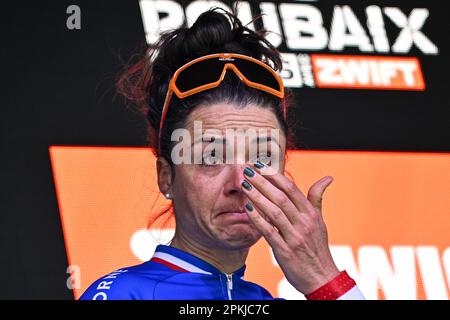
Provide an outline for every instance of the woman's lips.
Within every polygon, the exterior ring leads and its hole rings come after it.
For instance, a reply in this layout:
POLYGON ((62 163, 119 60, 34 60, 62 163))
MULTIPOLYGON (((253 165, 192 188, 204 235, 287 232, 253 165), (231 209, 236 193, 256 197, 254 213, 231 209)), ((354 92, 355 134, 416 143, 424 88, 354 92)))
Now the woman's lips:
POLYGON ((246 212, 235 211, 232 211, 228 212, 224 212, 221 214, 240 214, 241 215, 245 213, 246 212))
POLYGON ((245 211, 241 210, 243 211, 226 211, 219 214, 219 216, 229 219, 240 221, 249 221, 249 220, 248 216, 245 211))
POLYGON ((246 213, 245 209, 231 209, 233 210, 224 211, 219 214, 219 215, 224 214, 242 214, 246 213))

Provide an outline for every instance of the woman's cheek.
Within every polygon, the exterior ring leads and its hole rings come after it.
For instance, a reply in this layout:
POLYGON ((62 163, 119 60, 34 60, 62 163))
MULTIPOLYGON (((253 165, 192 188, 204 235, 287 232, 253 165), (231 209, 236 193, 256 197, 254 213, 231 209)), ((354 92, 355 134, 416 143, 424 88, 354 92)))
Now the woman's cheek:
POLYGON ((219 180, 209 177, 198 177, 195 186, 201 196, 200 200, 204 200, 212 198, 212 199, 216 199, 218 195, 219 190, 217 190, 221 185, 219 180))
POLYGON ((219 181, 217 175, 211 175, 211 172, 205 172, 201 170, 196 170, 196 172, 190 176, 190 180, 189 185, 186 185, 187 191, 188 192, 195 190, 195 193, 199 198, 202 202, 211 195, 214 197, 214 192, 216 187, 221 185, 219 181))

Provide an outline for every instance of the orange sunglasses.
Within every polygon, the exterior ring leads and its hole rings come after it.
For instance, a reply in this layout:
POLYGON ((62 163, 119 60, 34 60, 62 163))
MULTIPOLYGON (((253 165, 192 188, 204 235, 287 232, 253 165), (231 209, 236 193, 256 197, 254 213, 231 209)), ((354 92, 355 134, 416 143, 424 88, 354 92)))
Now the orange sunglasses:
POLYGON ((233 53, 217 53, 203 56, 195 59, 185 64, 176 71, 170 81, 163 108, 160 124, 158 141, 159 143, 158 149, 160 151, 162 130, 166 117, 172 94, 174 93, 181 99, 212 88, 218 87, 225 77, 227 69, 232 70, 246 85, 269 93, 283 100, 283 116, 286 120, 286 113, 284 101, 284 86, 282 80, 278 75, 271 67, 259 60, 245 55, 233 53))

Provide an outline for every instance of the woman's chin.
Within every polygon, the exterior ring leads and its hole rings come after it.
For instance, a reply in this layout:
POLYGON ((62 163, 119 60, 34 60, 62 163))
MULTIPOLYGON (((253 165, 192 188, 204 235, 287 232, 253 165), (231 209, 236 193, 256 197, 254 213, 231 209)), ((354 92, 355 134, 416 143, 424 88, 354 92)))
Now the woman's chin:
POLYGON ((260 239, 261 235, 254 227, 253 225, 239 224, 235 224, 228 229, 221 237, 220 241, 228 247, 235 249, 249 248, 253 245, 260 239))

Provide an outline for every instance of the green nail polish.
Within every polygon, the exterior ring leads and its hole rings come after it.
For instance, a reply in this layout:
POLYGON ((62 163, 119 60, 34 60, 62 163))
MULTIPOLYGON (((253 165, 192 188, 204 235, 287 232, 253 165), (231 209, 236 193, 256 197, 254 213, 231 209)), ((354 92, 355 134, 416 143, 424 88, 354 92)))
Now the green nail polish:
POLYGON ((251 203, 249 202, 244 206, 246 207, 248 211, 253 211, 253 207, 251 203))
POLYGON ((248 181, 244 180, 243 179, 242 186, 247 190, 251 190, 252 188, 252 187, 248 181))
POLYGON ((262 164, 259 160, 254 163, 254 164, 256 168, 260 169, 264 167, 264 166, 263 162, 262 164))
POLYGON ((256 174, 255 173, 251 168, 247 167, 244 170, 244 174, 250 177, 252 177, 256 174))

